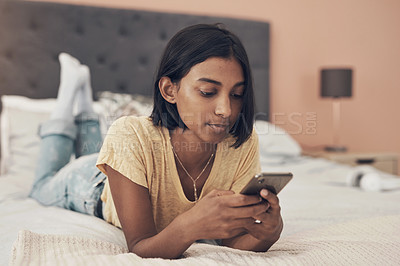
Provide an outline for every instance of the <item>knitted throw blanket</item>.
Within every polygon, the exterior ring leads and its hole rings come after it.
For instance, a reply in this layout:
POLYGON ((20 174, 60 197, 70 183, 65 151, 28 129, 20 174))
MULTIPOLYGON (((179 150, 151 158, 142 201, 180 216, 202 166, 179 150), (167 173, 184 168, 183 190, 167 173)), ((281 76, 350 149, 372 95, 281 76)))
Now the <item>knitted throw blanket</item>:
POLYGON ((282 238, 267 253, 260 253, 235 250, 230 248, 203 244, 193 244, 183 255, 181 259, 174 260, 156 259, 143 259, 133 253, 127 253, 126 248, 110 243, 98 240, 66 235, 50 235, 38 234, 28 231, 20 231, 17 239, 14 244, 10 259, 10 265, 80 265, 84 266, 91 265, 400 265, 400 215, 374 218, 335 225, 282 238))

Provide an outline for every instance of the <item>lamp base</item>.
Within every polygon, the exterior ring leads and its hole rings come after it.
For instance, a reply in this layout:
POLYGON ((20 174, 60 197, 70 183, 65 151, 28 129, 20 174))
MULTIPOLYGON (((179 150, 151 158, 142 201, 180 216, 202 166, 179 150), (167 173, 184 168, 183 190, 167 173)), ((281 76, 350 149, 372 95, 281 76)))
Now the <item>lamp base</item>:
POLYGON ((324 149, 325 151, 330 152, 345 152, 347 151, 347 147, 343 146, 326 146, 324 149))

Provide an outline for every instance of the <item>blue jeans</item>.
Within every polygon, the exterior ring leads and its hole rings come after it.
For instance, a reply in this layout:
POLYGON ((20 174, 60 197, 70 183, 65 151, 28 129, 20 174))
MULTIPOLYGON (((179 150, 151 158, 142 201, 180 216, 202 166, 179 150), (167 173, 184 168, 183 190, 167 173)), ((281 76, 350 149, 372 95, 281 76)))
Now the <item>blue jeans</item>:
POLYGON ((59 120, 51 120, 42 124, 39 130, 39 134, 41 138, 41 144, 37 170, 35 174, 35 178, 30 196, 39 202, 44 205, 56 206, 91 215, 102 217, 100 196, 104 186, 104 181, 106 177, 95 165, 102 142, 102 138, 100 130, 99 121, 96 115, 85 113, 76 117, 75 121, 59 120), (70 161, 74 154, 75 160, 70 161))

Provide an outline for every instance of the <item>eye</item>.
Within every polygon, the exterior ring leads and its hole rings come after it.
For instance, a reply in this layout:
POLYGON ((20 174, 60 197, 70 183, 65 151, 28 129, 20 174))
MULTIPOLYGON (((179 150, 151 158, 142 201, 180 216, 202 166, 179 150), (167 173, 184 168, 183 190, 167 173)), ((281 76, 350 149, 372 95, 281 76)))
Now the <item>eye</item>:
POLYGON ((235 98, 239 99, 243 98, 243 94, 238 94, 234 93, 230 95, 233 96, 235 98))
POLYGON ((214 95, 216 93, 212 92, 208 92, 200 90, 201 95, 205 97, 210 97, 214 95))

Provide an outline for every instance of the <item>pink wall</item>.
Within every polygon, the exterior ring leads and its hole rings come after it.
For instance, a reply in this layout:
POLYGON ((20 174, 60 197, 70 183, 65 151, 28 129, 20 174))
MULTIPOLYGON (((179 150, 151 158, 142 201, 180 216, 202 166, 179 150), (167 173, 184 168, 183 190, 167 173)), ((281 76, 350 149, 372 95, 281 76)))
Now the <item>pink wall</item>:
POLYGON ((400 0, 355 0, 339 1, 317 0, 233 0, 229 1, 217 0, 190 1, 184 0, 134 0, 116 0, 112 2, 108 0, 47 0, 49 1, 152 10, 158 11, 223 16, 267 21, 271 23, 271 89, 273 121, 287 130, 304 146, 318 146, 332 143, 331 100, 319 98, 319 69, 323 66, 354 66, 354 80, 353 97, 342 101, 341 142, 353 151, 390 151, 400 154, 400 67, 400 0))

